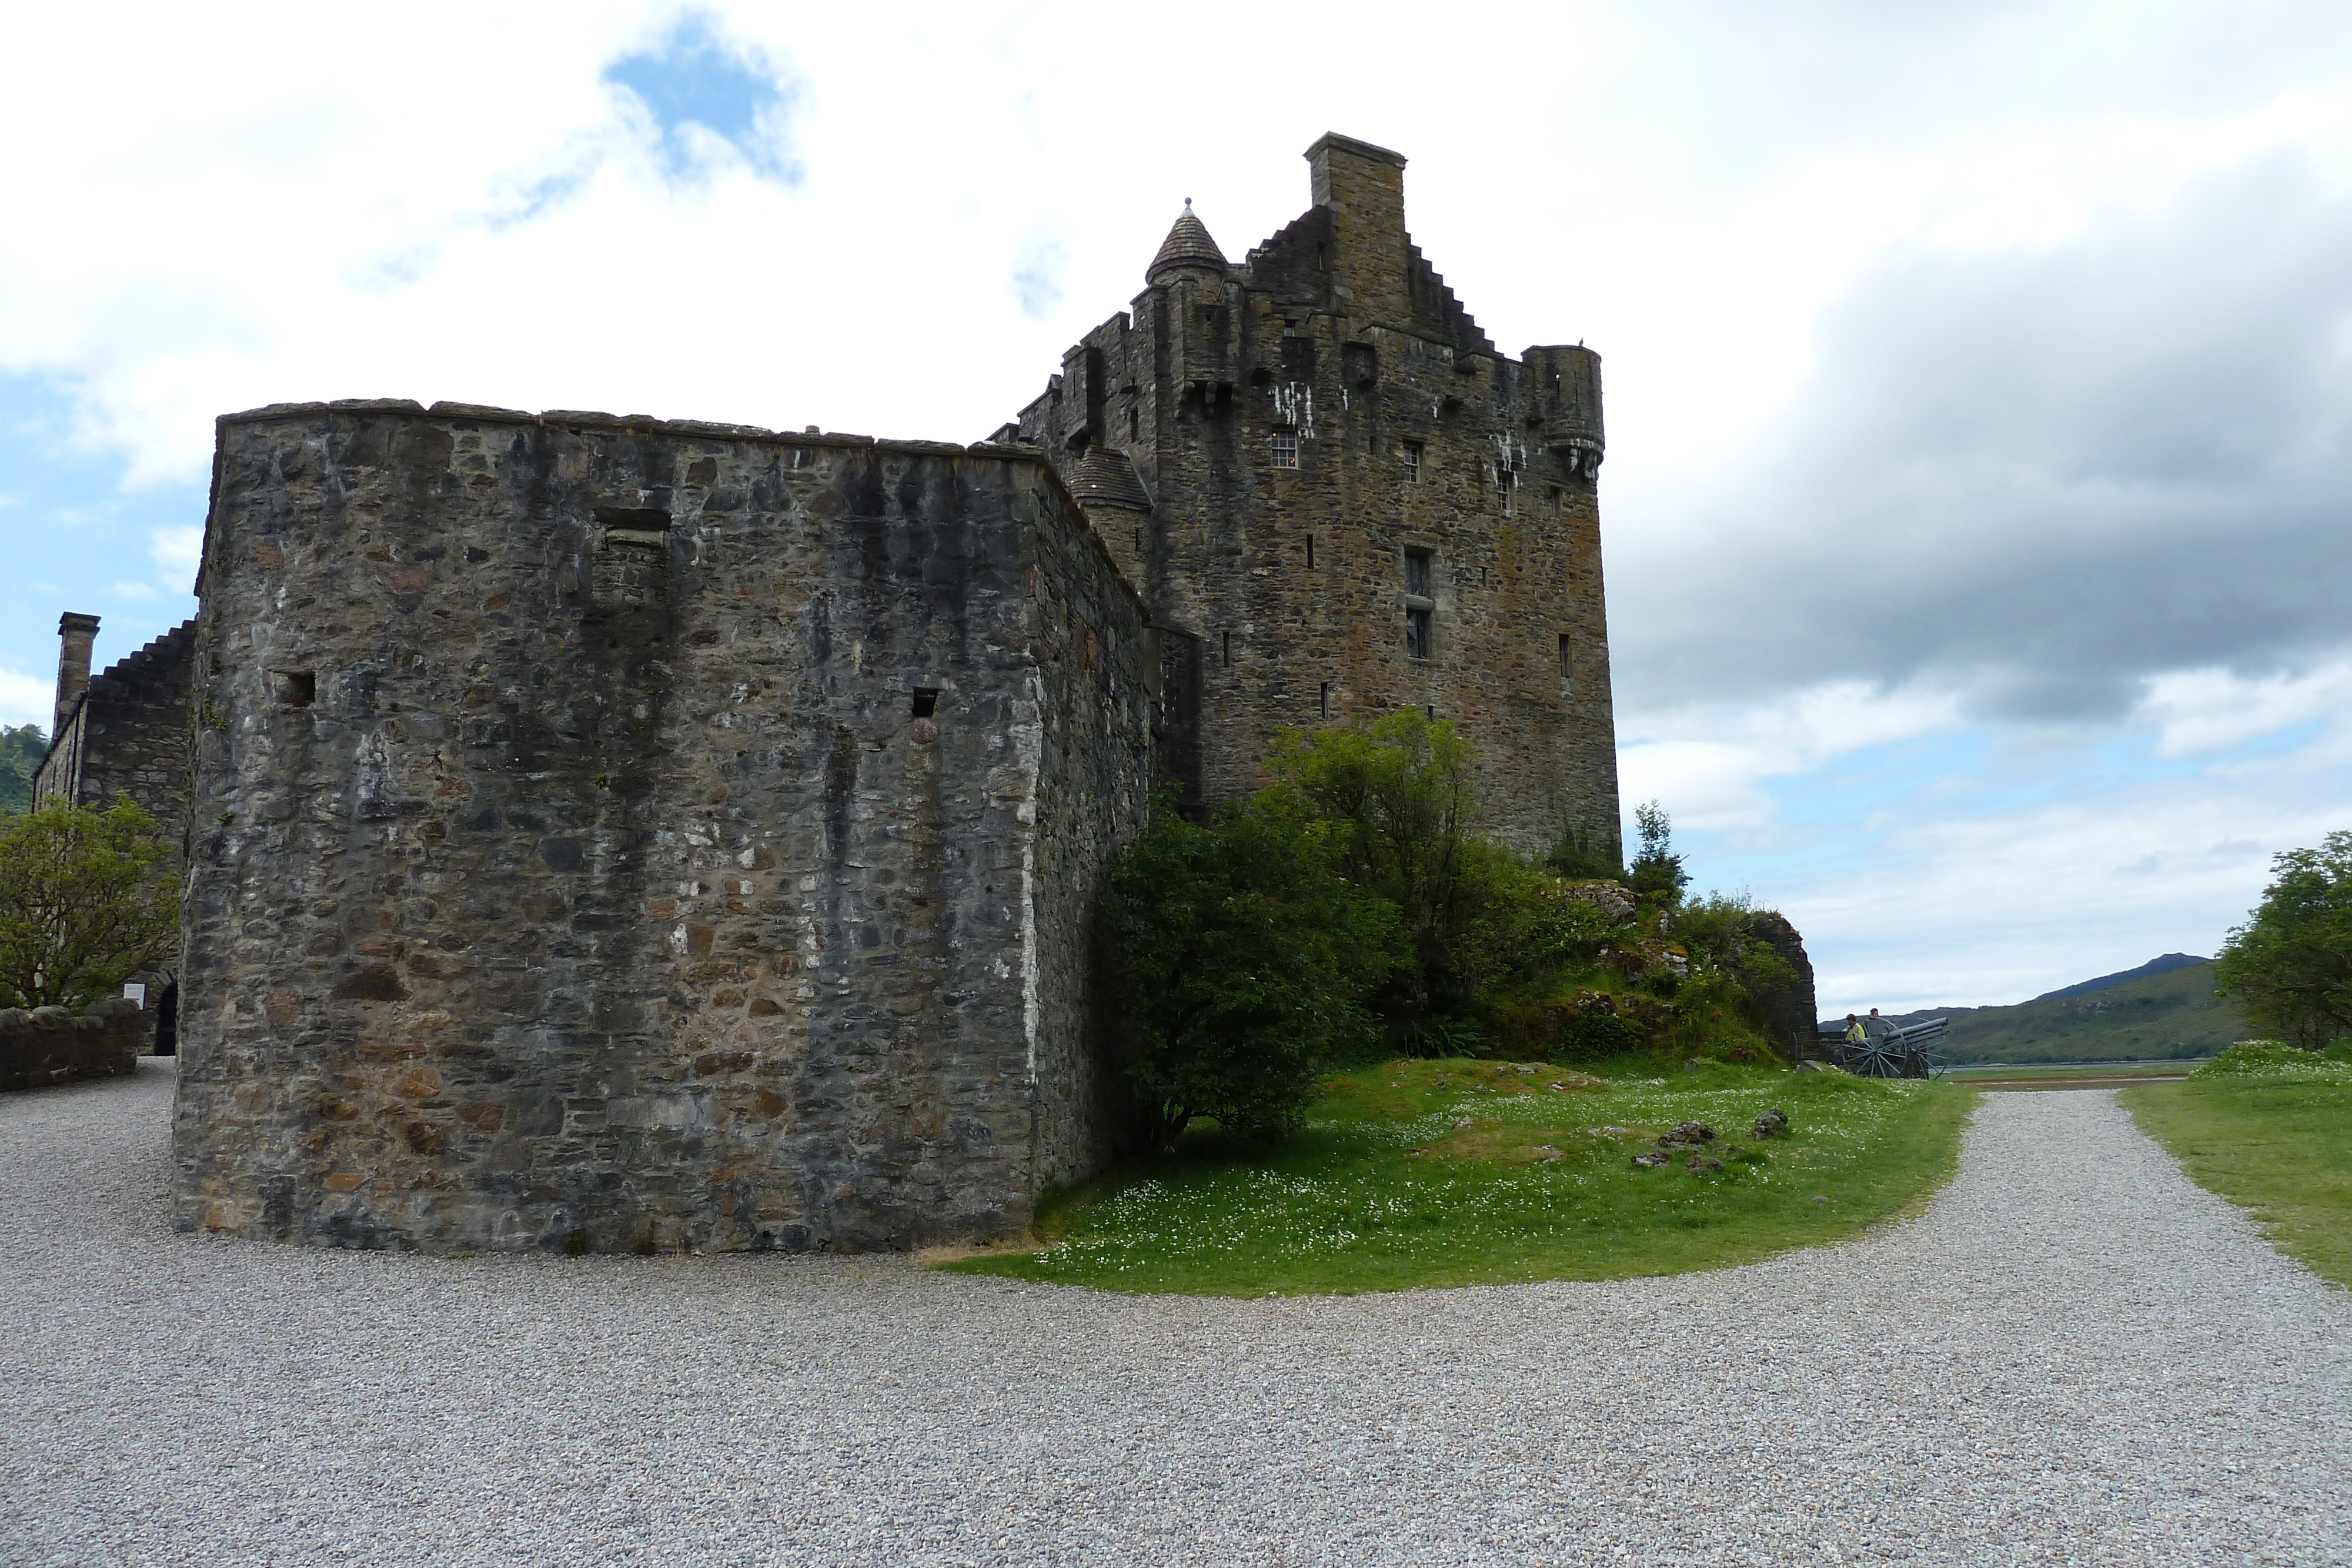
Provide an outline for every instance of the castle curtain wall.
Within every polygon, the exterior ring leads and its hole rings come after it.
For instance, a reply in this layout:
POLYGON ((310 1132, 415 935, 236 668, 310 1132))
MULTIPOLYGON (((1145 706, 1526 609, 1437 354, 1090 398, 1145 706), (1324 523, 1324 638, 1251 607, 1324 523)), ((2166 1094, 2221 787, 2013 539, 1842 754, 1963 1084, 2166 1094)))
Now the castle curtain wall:
POLYGON ((1083 928, 1108 859, 1139 822, 1149 784, 1151 656, 1137 606, 1053 474, 1031 454, 414 404, 272 409, 225 420, 201 591, 192 877, 187 896, 176 1197, 184 1226, 341 1244, 481 1248, 868 1248, 1000 1235, 1025 1225, 1040 1182, 1087 1174, 1111 1152, 1118 1115, 1099 1059, 1083 928))

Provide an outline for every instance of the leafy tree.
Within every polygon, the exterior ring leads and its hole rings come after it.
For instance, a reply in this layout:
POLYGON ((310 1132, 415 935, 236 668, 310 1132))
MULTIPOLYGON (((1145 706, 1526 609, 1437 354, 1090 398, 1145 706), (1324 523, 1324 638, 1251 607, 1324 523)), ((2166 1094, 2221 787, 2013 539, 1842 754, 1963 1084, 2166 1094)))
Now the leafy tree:
POLYGON ((47 751, 47 742, 39 727, 28 725, 13 728, 0 727, 0 818, 28 811, 33 805, 33 779, 47 751))
POLYGON ((2273 858, 2273 879, 2247 923, 2232 930, 2215 958, 2214 970, 2219 994, 2235 997, 2256 1023, 2299 1046, 2315 1050, 2352 1032, 2352 831, 2327 833, 2321 848, 2292 850, 2273 858))
POLYGON ((1351 884, 1392 904, 1403 925, 1412 961, 1397 971, 1405 994, 1391 996, 1391 1009, 1411 1018, 1466 1004, 1469 978, 1460 962, 1466 931, 1496 896, 1496 877, 1510 857, 1471 834, 1475 810, 1468 747, 1449 722, 1427 718, 1418 708, 1404 708, 1367 726, 1336 727, 1308 733, 1287 729, 1277 734, 1268 765, 1276 782, 1253 800, 1252 814, 1321 831, 1331 844, 1339 871, 1351 884))
POLYGON ((1635 820, 1642 848, 1629 869, 1628 884, 1646 900, 1672 907, 1678 904, 1689 880, 1681 855, 1671 852, 1671 819, 1659 801, 1653 800, 1636 807, 1635 820))
POLYGON ((153 872, 168 852, 154 821, 126 796, 106 809, 55 803, 8 821, 0 830, 0 1007, 81 1006, 115 993, 124 978, 151 964, 169 945, 177 921, 176 890, 162 885, 153 872))
POLYGON ((1169 1152, 1192 1119, 1206 1115, 1244 1136, 1273 1137, 1296 1130, 1329 1059, 1374 1028, 1363 1000, 1393 965, 1399 939, 1394 911, 1338 875, 1327 835, 1313 824, 1231 810, 1205 828, 1161 809, 1112 871, 1104 908, 1108 965, 1124 1035, 1123 1072, 1142 1107, 1154 1146, 1169 1152))

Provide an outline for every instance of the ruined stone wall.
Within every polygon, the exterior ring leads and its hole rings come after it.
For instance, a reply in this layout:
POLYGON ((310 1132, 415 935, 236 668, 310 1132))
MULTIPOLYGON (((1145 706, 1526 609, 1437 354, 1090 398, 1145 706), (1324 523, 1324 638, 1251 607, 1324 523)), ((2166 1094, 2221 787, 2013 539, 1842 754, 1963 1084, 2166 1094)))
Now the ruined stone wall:
POLYGON ((136 1073, 136 1059, 144 1050, 148 1028, 139 1007, 120 998, 100 999, 78 1017, 62 1008, 0 1009, 0 1092, 51 1087, 79 1080, 136 1073))
POLYGON ((1821 1057, 1815 975, 1800 933, 1786 917, 1774 911, 1758 911, 1749 924, 1753 936, 1769 945, 1790 968, 1791 979, 1761 998, 1768 1030, 1777 1049, 1792 1063, 1821 1057))
POLYGON ((436 405, 352 404, 266 410, 225 420, 201 591, 194 855, 187 901, 176 1189, 183 1225, 342 1244, 488 1248, 872 1248, 1003 1234, 1025 1224, 1040 1182, 1090 1171, 1111 1150, 1079 927, 1103 861, 1135 826, 1149 779, 1148 651, 1140 616, 1053 474, 1026 453, 436 405))
POLYGON ((1619 830, 1614 743, 1595 478, 1602 448, 1598 356, 1580 347, 1530 349, 1520 361, 1499 355, 1409 239, 1402 214, 1402 158, 1336 137, 1310 150, 1316 206, 1235 267, 1188 257, 1159 264, 1134 307, 1088 334, 1015 428, 1068 470, 1103 444, 1130 456, 1152 507, 1114 547, 1159 621, 1201 638, 1201 779, 1208 804, 1251 790, 1275 730, 1370 717, 1411 705, 1456 723, 1473 748, 1487 829, 1526 851, 1546 848, 1570 823, 1613 843, 1619 830), (1425 657, 1407 650, 1407 616, 1418 609, 1431 617, 1425 657), (1415 552, 1429 563, 1426 594, 1407 596, 1415 552))

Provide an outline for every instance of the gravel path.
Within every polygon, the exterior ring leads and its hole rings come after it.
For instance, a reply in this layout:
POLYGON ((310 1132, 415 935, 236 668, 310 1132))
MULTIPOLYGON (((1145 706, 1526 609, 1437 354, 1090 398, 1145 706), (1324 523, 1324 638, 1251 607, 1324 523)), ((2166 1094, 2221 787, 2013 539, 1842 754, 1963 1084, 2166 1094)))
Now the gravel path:
POLYGON ((0 1097, 0 1562, 8 1564, 685 1564, 1148 1563, 2352 1563, 2352 1301, 2274 1253, 2231 1207, 2194 1187, 2100 1091, 1990 1096, 1970 1134, 1961 1176, 1924 1218, 1853 1245, 1684 1279, 1254 1302, 1122 1297, 919 1271, 900 1259, 422 1259, 178 1238, 162 1228, 170 1067, 150 1061, 138 1080, 0 1097))

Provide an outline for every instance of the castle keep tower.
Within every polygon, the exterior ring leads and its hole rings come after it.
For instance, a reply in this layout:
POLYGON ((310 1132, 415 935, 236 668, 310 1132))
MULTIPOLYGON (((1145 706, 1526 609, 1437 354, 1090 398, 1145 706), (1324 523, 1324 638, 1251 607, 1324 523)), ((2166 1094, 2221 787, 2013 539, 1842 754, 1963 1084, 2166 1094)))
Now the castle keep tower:
POLYGON ((1147 270, 1145 291, 1067 352, 1062 371, 1001 435, 1043 447, 1160 625, 1190 639, 1166 638, 1170 701, 1197 693, 1196 751, 1168 755, 1195 803, 1212 805, 1249 792, 1276 729, 1345 721, 1413 706, 1456 723, 1474 749, 1488 831, 1527 851, 1548 846, 1567 825, 1614 842, 1618 805, 1595 481, 1603 451, 1598 355, 1581 347, 1530 347, 1517 361, 1500 354, 1412 243, 1404 224, 1402 155, 1331 133, 1309 148, 1313 205, 1234 266, 1188 204, 1147 270))

